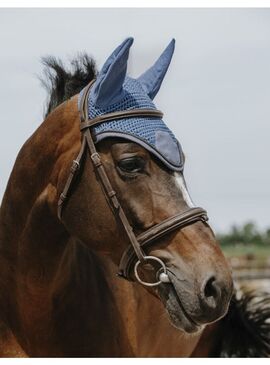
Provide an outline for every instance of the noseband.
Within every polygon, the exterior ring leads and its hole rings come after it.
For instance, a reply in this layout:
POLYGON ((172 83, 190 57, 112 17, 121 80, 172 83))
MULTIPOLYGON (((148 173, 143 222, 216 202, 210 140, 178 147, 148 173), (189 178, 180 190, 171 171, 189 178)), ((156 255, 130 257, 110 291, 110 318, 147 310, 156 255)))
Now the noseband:
POLYGON ((91 87, 95 81, 93 79, 85 89, 81 98, 80 105, 80 111, 81 123, 80 128, 82 135, 82 143, 80 151, 77 157, 73 162, 64 189, 59 198, 58 205, 58 216, 61 221, 63 205, 69 195, 70 188, 75 176, 81 168, 81 163, 85 150, 88 148, 93 165, 99 179, 98 179, 107 200, 117 218, 121 223, 129 239, 130 244, 123 254, 120 262, 118 275, 128 280, 133 280, 132 276, 133 268, 136 279, 145 286, 156 286, 163 282, 169 282, 166 267, 162 260, 154 256, 146 256, 144 250, 161 237, 173 231, 194 223, 198 221, 206 222, 208 219, 206 211, 198 207, 193 207, 181 213, 175 215, 153 226, 149 229, 137 236, 135 236, 132 228, 111 184, 102 162, 99 154, 96 149, 91 132, 90 128, 101 123, 116 119, 138 117, 157 117, 162 118, 163 114, 161 111, 150 109, 135 109, 116 112, 105 114, 92 119, 88 119, 88 98, 91 87), (158 281, 151 283, 143 281, 138 274, 138 267, 142 264, 150 263, 154 261, 160 265, 158 281))

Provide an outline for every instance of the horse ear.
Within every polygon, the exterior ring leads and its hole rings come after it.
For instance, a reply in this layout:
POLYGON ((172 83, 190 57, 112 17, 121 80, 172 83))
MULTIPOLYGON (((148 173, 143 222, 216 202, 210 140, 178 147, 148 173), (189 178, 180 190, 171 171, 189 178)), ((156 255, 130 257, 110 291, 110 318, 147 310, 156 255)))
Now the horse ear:
POLYGON ((174 52, 175 46, 175 39, 172 40, 164 51, 154 65, 139 77, 138 80, 141 84, 143 88, 150 98, 154 99, 159 90, 162 83, 164 77, 170 64, 174 52))
POLYGON ((99 74, 91 92, 91 97, 93 102, 95 106, 101 107, 106 106, 115 102, 121 96, 122 90, 122 86, 126 75, 127 67, 127 63, 129 54, 129 50, 133 42, 133 38, 129 37, 122 44, 117 47, 107 60, 103 66, 99 74))

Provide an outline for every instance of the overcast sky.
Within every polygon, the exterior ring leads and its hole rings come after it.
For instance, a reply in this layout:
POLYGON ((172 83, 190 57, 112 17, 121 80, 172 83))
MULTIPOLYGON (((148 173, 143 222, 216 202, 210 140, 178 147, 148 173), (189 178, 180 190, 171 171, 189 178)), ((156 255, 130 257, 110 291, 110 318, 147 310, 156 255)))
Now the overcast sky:
POLYGON ((135 41, 130 54, 129 75, 136 77, 151 65, 172 38, 176 38, 176 49, 173 61, 159 93, 155 100, 157 107, 165 113, 165 120, 181 142, 186 155, 185 175, 192 198, 199 205, 207 209, 213 226, 217 230, 224 230, 233 225, 253 220, 261 227, 270 226, 270 174, 269 167, 270 145, 270 9, 15 9, 11 10, 0 9, 0 99, 1 113, 0 154, 0 195, 1 199, 16 156, 21 146, 42 121, 43 108, 46 95, 36 76, 42 73, 40 58, 45 55, 53 55, 67 60, 79 52, 86 51, 95 58, 99 68, 114 48, 127 36, 133 36, 135 41))

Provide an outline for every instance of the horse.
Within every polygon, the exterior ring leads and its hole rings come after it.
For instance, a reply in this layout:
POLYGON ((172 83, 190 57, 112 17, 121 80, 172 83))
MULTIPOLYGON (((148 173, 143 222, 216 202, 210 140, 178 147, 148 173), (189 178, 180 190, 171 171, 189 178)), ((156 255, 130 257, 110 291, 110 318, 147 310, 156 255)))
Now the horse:
MULTIPOLYGON (((237 323, 257 323, 254 316, 244 318, 241 309, 244 305, 234 294, 231 270, 220 248, 203 209, 195 207, 188 192, 183 173, 184 155, 180 144, 163 121, 161 112, 157 110, 153 102, 169 66, 173 54, 175 42, 171 42, 152 67, 137 79, 127 76, 127 63, 133 39, 129 38, 115 49, 98 74, 94 61, 86 54, 74 59, 71 70, 66 70, 61 62, 51 57, 44 59, 49 97, 44 121, 22 147, 15 162, 2 202, 0 214, 0 313, 3 331, 10 334, 1 336, 2 348, 9 345, 4 339, 11 338, 19 353, 31 357, 149 357, 236 356, 247 353, 247 347, 235 348, 235 342, 223 340, 228 336, 234 338, 240 334, 231 327, 237 323)), ((265 355, 269 349, 267 342, 266 320, 259 322, 261 349, 251 355, 265 355)), ((250 347, 255 348, 251 331, 247 329, 246 336, 250 347)), ((265 300, 252 306, 268 307, 265 300)))

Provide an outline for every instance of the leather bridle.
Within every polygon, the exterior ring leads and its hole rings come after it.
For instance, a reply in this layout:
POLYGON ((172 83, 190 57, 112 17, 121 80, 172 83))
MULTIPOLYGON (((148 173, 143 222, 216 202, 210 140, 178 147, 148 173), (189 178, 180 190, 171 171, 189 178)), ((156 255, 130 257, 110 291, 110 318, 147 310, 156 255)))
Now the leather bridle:
POLYGON ((73 162, 64 189, 59 198, 58 205, 58 216, 61 221, 63 205, 69 196, 70 188, 75 176, 82 166, 82 158, 86 149, 88 149, 95 170, 99 179, 98 179, 106 198, 115 215, 121 222, 130 242, 130 244, 123 254, 119 266, 118 275, 128 280, 133 280, 132 275, 132 268, 133 268, 135 276, 139 282, 147 286, 154 286, 158 285, 162 282, 169 282, 169 278, 167 274, 167 269, 163 261, 154 256, 146 256, 144 250, 149 246, 157 239, 173 231, 194 223, 198 221, 206 222, 208 220, 207 213, 204 209, 197 207, 193 207, 181 213, 175 215, 153 226, 149 229, 137 236, 136 236, 118 199, 116 193, 113 189, 98 152, 97 152, 90 128, 106 121, 123 118, 142 117, 155 117, 162 118, 163 112, 153 109, 135 109, 116 112, 105 114, 92 119, 88 119, 88 97, 92 86, 95 81, 93 79, 84 90, 80 102, 80 111, 81 123, 80 128, 82 135, 82 142, 80 151, 77 157, 73 162), (149 263, 154 260, 161 266, 161 270, 158 271, 159 275, 158 280, 153 283, 146 282, 141 279, 138 273, 138 266, 141 264, 149 263))

